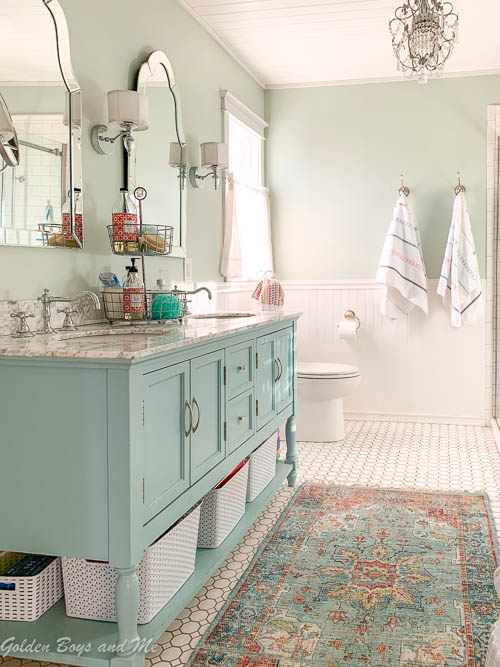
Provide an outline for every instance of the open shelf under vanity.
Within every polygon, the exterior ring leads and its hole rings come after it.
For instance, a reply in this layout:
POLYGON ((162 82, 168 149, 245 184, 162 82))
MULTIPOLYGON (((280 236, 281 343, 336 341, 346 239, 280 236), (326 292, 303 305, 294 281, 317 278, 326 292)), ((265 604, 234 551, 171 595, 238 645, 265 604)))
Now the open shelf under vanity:
MULTIPOLYGON (((2 633, 4 637, 16 637, 16 643, 20 643, 20 637, 24 642, 25 650, 9 651, 9 656, 44 661, 62 662, 85 667, 106 666, 115 656, 113 650, 104 650, 102 646, 111 647, 118 643, 117 627, 116 623, 70 618, 66 614, 63 598, 38 620, 32 623, 18 622, 2 622, 2 633), (34 653, 32 647, 36 644, 40 645, 39 653, 34 653), (59 643, 62 638, 71 638, 71 642, 59 643), (90 643, 91 649, 79 654, 90 643), (51 648, 44 650, 44 645, 51 648)), ((197 549, 196 568, 194 573, 150 623, 138 626, 138 634, 144 644, 151 648, 171 623, 186 606, 239 542, 293 469, 293 465, 278 462, 275 477, 254 501, 247 504, 245 514, 231 533, 217 549, 197 549)))

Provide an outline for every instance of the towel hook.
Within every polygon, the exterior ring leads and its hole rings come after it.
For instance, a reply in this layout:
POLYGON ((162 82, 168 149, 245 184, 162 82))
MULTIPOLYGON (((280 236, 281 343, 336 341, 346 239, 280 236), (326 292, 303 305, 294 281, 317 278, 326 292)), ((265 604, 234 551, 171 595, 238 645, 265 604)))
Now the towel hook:
POLYGON ((410 190, 404 184, 404 177, 402 173, 401 175, 401 186, 399 190, 399 194, 403 194, 407 197, 409 196, 410 192, 410 190))
POLYGON ((465 188, 461 183, 461 180, 460 173, 458 170, 457 174, 458 180, 458 184, 455 188, 455 194, 458 195, 461 193, 465 193, 466 189, 465 188))

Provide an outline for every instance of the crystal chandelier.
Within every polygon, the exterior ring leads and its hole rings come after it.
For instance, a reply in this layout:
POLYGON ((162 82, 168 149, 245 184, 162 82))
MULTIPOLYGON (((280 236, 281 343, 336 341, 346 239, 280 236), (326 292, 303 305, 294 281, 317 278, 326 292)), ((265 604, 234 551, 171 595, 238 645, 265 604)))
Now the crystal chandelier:
POLYGON ((398 69, 410 77, 418 77, 419 83, 426 83, 430 76, 441 74, 445 63, 451 54, 457 40, 459 19, 450 2, 441 2, 437 0, 409 0, 395 10, 395 17, 389 23, 393 47, 398 63, 398 69))

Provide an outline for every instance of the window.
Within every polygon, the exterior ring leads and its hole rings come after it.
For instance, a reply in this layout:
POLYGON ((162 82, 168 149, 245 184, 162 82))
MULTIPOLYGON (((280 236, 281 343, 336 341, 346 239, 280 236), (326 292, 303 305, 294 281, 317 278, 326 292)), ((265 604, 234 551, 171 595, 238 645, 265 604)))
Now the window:
POLYGON ((225 201, 224 244, 221 271, 226 280, 255 280, 260 273, 273 269, 268 189, 264 187, 264 131, 266 123, 227 91, 222 91, 222 105, 224 117, 224 140, 228 145, 228 175, 225 185, 225 201))

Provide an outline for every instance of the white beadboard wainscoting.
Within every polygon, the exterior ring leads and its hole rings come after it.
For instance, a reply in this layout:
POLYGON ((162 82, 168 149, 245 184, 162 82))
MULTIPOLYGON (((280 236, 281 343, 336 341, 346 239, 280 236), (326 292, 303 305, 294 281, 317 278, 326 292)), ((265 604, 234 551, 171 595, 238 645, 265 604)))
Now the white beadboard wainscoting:
MULTIPOLYGON (((372 281, 284 281, 286 310, 303 311, 298 327, 298 345, 299 361, 324 361, 355 364, 360 367, 362 378, 361 387, 344 401, 347 418, 484 425, 491 425, 491 384, 486 342, 486 319, 478 325, 457 330, 450 325, 449 314, 436 294, 437 280, 429 280, 429 318, 417 309, 399 323, 388 321, 380 315, 380 302, 383 288, 372 281), (360 319, 361 326, 356 341, 340 341, 337 325, 348 309, 354 310, 360 319)), ((211 283, 215 299, 209 304, 212 310, 255 310, 257 305, 250 297, 254 285, 247 283, 211 283)), ((196 309, 207 312, 206 300, 196 309)))

